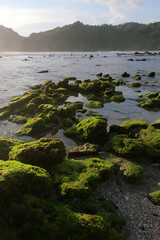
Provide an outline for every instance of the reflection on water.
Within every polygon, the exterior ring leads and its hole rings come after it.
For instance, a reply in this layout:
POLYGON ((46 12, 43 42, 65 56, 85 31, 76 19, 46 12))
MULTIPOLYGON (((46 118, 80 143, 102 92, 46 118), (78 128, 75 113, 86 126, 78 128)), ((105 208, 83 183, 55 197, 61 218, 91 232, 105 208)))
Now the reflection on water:
MULTIPOLYGON (((90 79, 92 80, 97 78, 96 74, 100 72, 104 74, 110 73, 109 74, 116 79, 121 78, 121 73, 126 72, 131 74, 131 78, 124 79, 125 83, 125 86, 121 86, 116 88, 117 91, 122 91, 127 100, 124 102, 119 104, 114 102, 105 104, 103 109, 94 109, 108 119, 108 125, 117 124, 121 124, 124 120, 131 119, 144 119, 150 123, 160 118, 159 112, 149 112, 136 106, 136 101, 132 100, 137 98, 137 90, 144 95, 148 92, 160 90, 160 56, 145 56, 146 60, 145 62, 141 61, 132 61, 134 62, 127 61, 131 54, 134 60, 138 59, 145 57, 135 56, 130 52, 129 52, 121 56, 117 56, 116 52, 101 52, 97 53, 91 52, 83 53, 69 52, 62 53, 57 52, 55 53, 0 53, 2 57, 0 60, 0 107, 10 102, 13 96, 20 95, 29 90, 29 86, 43 83, 46 80, 51 80, 56 83, 67 76, 74 76, 81 80, 90 79), (142 75, 141 84, 143 85, 137 89, 130 88, 129 84, 135 81, 134 76, 138 73, 142 75), (152 71, 156 72, 156 78, 148 78, 147 74, 152 71), (39 71, 48 70, 48 72, 40 74, 39 71), (91 54, 95 57, 88 59, 91 54)), ((22 125, 13 124, 6 121, 0 122, 0 135, 8 137, 17 138, 16 132, 22 125)), ((70 96, 66 101, 81 101, 85 102, 88 100, 80 94, 77 96, 70 96)), ((34 139, 25 137, 18 137, 28 142, 34 139)), ((62 135, 62 129, 55 136, 61 139, 62 135)), ((68 146, 76 144, 70 140, 66 139, 66 143, 68 140, 68 146)), ((83 118, 87 116, 82 116, 83 118)))

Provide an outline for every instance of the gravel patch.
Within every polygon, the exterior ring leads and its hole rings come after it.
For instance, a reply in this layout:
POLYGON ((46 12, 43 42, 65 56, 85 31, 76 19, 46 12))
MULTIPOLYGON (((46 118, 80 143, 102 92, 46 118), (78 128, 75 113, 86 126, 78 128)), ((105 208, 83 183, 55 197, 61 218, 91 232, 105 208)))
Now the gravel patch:
POLYGON ((96 191, 92 194, 91 198, 96 201, 104 199, 112 200, 117 206, 119 210, 119 213, 125 218, 126 222, 124 229, 125 234, 127 240, 160 240, 160 206, 155 205, 147 198, 147 194, 143 192, 143 193, 133 190, 131 186, 127 188, 118 183, 116 179, 112 179, 100 185, 96 191))

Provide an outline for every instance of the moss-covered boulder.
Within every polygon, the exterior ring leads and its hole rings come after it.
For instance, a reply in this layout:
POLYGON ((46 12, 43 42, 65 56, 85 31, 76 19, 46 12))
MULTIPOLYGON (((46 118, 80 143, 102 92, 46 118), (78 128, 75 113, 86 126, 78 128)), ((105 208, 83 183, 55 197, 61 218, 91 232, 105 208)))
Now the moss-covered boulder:
POLYGON ((37 141, 27 143, 23 144, 13 147, 9 154, 9 159, 11 160, 15 160, 20 161, 27 164, 30 164, 42 167, 47 169, 51 169, 53 165, 54 165, 61 162, 65 159, 66 155, 66 152, 64 144, 58 139, 46 138, 42 138, 37 141))
POLYGON ((107 134, 107 121, 106 119, 99 116, 95 116, 97 117, 92 117, 85 119, 81 121, 76 125, 71 128, 65 130, 64 133, 67 137, 68 137, 82 141, 86 141, 92 143, 104 144, 107 134))
POLYGON ((13 147, 19 145, 19 144, 23 144, 25 142, 16 139, 12 139, 4 137, 0 137, 0 159, 4 160, 8 160, 9 156, 9 153, 13 147))
POLYGON ((158 191, 156 191, 149 194, 148 198, 155 204, 159 205, 160 207, 160 190, 158 191))
POLYGON ((16 199, 20 199, 24 194, 34 194, 39 196, 43 196, 49 189, 51 185, 51 178, 49 174, 44 169, 30 165, 27 165, 17 161, 4 161, 0 160, 0 193, 1 197, 0 199, 0 203, 5 204, 5 202, 11 202, 16 199))
POLYGON ((96 93, 104 91, 106 88, 110 88, 115 89, 115 84, 107 80, 95 80, 91 81, 84 81, 80 86, 81 91, 84 92, 96 93))
POLYGON ((67 160, 60 164, 57 168, 56 175, 57 173, 56 180, 55 179, 56 183, 60 187, 61 195, 66 196, 70 198, 78 197, 83 198, 87 197, 95 187, 98 182, 114 174, 117 170, 117 165, 116 163, 112 163, 108 161, 97 158, 89 158, 91 159, 81 160, 67 160))
POLYGON ((99 101, 90 101, 85 104, 85 105, 87 108, 94 109, 99 108, 103 108, 103 103, 99 101))

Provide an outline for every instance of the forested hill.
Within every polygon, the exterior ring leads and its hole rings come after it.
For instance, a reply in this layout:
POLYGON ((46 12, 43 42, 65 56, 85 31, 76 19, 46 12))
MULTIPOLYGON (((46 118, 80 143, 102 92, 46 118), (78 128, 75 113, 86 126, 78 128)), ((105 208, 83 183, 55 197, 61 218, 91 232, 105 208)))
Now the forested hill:
POLYGON ((0 51, 5 50, 20 51, 93 51, 116 50, 160 50, 160 22, 149 24, 148 25, 136 23, 127 23, 122 25, 118 25, 114 26, 105 24, 100 26, 95 26, 85 25, 79 21, 72 24, 62 27, 58 27, 52 30, 47 31, 38 33, 32 33, 29 37, 25 38, 20 36, 16 33, 9 29, 6 30, 10 31, 9 40, 1 33, 4 29, 0 29, 0 51), (11 34, 14 38, 14 42, 12 39, 11 34))

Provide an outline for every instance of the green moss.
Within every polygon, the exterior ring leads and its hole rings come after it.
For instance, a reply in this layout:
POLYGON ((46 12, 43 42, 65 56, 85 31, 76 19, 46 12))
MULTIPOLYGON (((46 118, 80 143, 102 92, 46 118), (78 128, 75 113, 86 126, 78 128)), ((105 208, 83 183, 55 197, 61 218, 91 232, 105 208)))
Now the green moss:
POLYGON ((125 164, 125 168, 123 172, 123 175, 128 182, 134 184, 140 183, 142 179, 143 169, 142 167, 136 164, 129 162, 125 164))
POLYGON ((14 116, 10 117, 9 121, 14 122, 12 123, 23 124, 27 122, 27 118, 23 116, 17 115, 19 116, 14 116))
POLYGON ((61 190, 61 194, 64 196, 72 197, 72 198, 76 196, 83 198, 84 198, 89 195, 95 186, 96 183, 105 178, 110 176, 110 175, 114 174, 117 169, 117 165, 107 161, 96 158, 90 158, 92 159, 88 159, 81 161, 74 161, 68 160, 59 165, 57 169, 57 174, 56 183, 59 184, 61 190))
POLYGON ((0 202, 3 204, 9 201, 13 201, 14 199, 18 199, 22 197, 25 194, 35 194, 41 196, 45 194, 49 189, 51 185, 51 178, 47 172, 43 169, 31 165, 27 165, 16 161, 0 161, 0 173, 1 171, 0 180, 0 193, 1 197, 0 202))
POLYGON ((80 122, 75 126, 71 128, 65 130, 64 133, 67 137, 76 138, 80 140, 81 141, 86 141, 88 142, 101 144, 104 143, 105 139, 107 135, 107 129, 106 131, 107 125, 107 120, 99 116, 95 116, 97 117, 92 117, 85 119, 80 122))
POLYGON ((90 101, 88 102, 84 105, 88 108, 94 109, 99 108, 103 108, 103 103, 99 101, 90 101))
POLYGON ((0 137, 0 159, 4 160, 8 160, 9 156, 9 153, 14 146, 21 144, 25 143, 24 142, 16 139, 11 139, 4 137, 0 137))
POLYGON ((23 144, 13 147, 10 153, 9 154, 9 159, 11 160, 15 160, 20 161, 24 163, 30 164, 42 167, 47 169, 51 169, 53 165, 58 163, 64 160, 66 155, 66 151, 64 145, 60 140, 52 138, 41 138, 40 140, 23 144))
POLYGON ((148 196, 151 201, 155 204, 159 205, 160 207, 160 189, 159 191, 153 192, 148 195, 150 196, 148 196))
POLYGON ((107 80, 106 81, 100 80, 95 80, 93 81, 87 81, 83 82, 80 86, 81 91, 84 92, 96 93, 101 92, 105 90, 107 88, 115 89, 115 84, 107 80))

